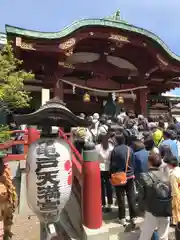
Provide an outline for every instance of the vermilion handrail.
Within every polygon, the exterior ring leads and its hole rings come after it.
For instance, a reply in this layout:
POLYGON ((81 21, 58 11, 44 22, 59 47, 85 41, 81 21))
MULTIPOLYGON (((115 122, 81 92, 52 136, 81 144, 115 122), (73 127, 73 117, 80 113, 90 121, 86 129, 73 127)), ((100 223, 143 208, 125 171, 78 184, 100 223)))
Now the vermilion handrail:
POLYGON ((27 151, 28 139, 28 130, 15 130, 13 131, 9 131, 11 134, 16 133, 24 133, 24 139, 22 140, 10 140, 4 143, 0 143, 0 150, 4 150, 10 148, 15 145, 22 145, 26 146, 24 148, 24 154, 8 154, 6 155, 8 156, 4 157, 4 161, 6 162, 11 161, 16 161, 25 160, 26 158, 27 151))
MULTIPOLYGON (((59 128, 59 135, 64 138, 64 139, 68 144, 70 147, 72 151, 74 156, 73 158, 73 162, 76 167, 78 171, 75 171, 77 174, 80 181, 80 177, 82 169, 82 164, 83 160, 81 155, 72 143, 69 141, 67 136, 71 136, 71 134, 70 133, 66 134, 59 128)), ((15 130, 10 132, 13 134, 14 133, 24 133, 24 140, 18 141, 20 140, 10 140, 4 143, 0 143, 0 150, 11 148, 12 146, 21 144, 27 146, 28 144, 28 130, 15 130)), ((8 154, 4 159, 5 161, 24 160, 26 159, 27 150, 26 152, 25 150, 24 154, 8 154)))
POLYGON ((11 133, 28 133, 28 132, 27 128, 26 130, 18 130, 8 131, 11 133))
MULTIPOLYGON (((25 139, 23 140, 8 140, 7 142, 1 143, 0 144, 0 150, 7 149, 13 146, 14 145, 26 144, 27 142, 27 140, 25 139)), ((12 131, 9 131, 10 134, 17 133, 22 133, 26 134, 29 132, 26 130, 16 130, 12 131)))
POLYGON ((70 147, 72 151, 72 156, 73 170, 74 174, 77 178, 80 184, 81 186, 82 184, 82 164, 83 160, 81 154, 79 152, 71 142, 71 141, 68 140, 67 135, 62 131, 63 130, 59 128, 59 134, 67 143, 70 147))
POLYGON ((83 160, 81 155, 77 149, 75 147, 68 139, 66 135, 62 130, 62 129, 59 128, 59 131, 60 137, 61 135, 68 144, 71 148, 71 149, 78 159, 78 160, 81 164, 83 160))

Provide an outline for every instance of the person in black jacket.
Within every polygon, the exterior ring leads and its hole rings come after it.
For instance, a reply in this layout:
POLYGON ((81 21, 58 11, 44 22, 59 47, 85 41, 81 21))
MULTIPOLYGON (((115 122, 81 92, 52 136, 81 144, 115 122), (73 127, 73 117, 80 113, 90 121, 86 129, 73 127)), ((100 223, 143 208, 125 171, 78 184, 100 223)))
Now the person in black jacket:
MULTIPOLYGON (((136 197, 134 185, 134 177, 133 156, 133 152, 131 148, 130 151, 130 155, 127 173, 127 182, 125 185, 121 186, 115 186, 116 194, 117 198, 117 202, 119 210, 118 216, 120 224, 125 225, 126 225, 125 206, 125 192, 127 195, 130 217, 133 223, 137 216, 136 209, 136 197)), ((125 172, 126 163, 127 159, 128 151, 128 147, 125 143, 125 139, 123 133, 119 133, 116 137, 117 146, 115 146, 113 152, 112 150, 110 165, 110 172, 113 173, 121 172, 125 172)))

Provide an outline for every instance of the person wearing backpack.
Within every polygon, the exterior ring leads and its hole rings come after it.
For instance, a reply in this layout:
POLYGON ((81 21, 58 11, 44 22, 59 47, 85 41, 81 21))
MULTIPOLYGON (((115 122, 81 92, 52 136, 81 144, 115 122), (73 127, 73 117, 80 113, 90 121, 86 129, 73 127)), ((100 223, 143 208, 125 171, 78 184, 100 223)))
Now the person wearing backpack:
POLYGON ((172 205, 171 190, 170 181, 166 174, 159 170, 160 165, 161 166, 162 162, 160 154, 155 153, 151 151, 148 157, 148 168, 149 168, 147 173, 141 173, 140 178, 139 184, 140 182, 139 195, 142 197, 139 200, 144 208, 145 212, 145 216, 143 225, 141 230, 141 234, 139 240, 150 240, 153 234, 156 229, 159 236, 159 239, 164 240, 168 240, 168 235, 170 222, 170 218, 172 215, 172 205))

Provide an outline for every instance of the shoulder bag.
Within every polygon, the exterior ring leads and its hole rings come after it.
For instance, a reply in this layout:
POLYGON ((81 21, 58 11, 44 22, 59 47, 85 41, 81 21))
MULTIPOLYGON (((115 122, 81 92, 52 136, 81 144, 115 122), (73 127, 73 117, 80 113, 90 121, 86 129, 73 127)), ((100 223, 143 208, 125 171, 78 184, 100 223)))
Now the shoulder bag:
POLYGON ((125 172, 121 171, 123 172, 118 172, 111 174, 111 184, 114 186, 122 186, 126 184, 127 182, 127 173, 129 164, 130 154, 130 149, 128 146, 127 153, 127 157, 126 161, 125 172))

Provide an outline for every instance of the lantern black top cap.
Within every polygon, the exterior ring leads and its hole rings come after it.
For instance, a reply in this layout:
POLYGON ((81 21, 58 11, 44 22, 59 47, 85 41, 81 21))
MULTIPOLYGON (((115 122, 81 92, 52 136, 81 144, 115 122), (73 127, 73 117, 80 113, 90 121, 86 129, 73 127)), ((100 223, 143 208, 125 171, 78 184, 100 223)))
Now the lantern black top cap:
POLYGON ((91 123, 83 119, 81 119, 75 115, 67 108, 65 103, 63 101, 56 97, 47 102, 34 112, 29 114, 19 115, 15 115, 15 121, 16 121, 18 125, 24 124, 31 125, 39 125, 41 126, 45 124, 50 126, 69 127, 74 127, 79 126, 86 127, 90 125, 91 123))

